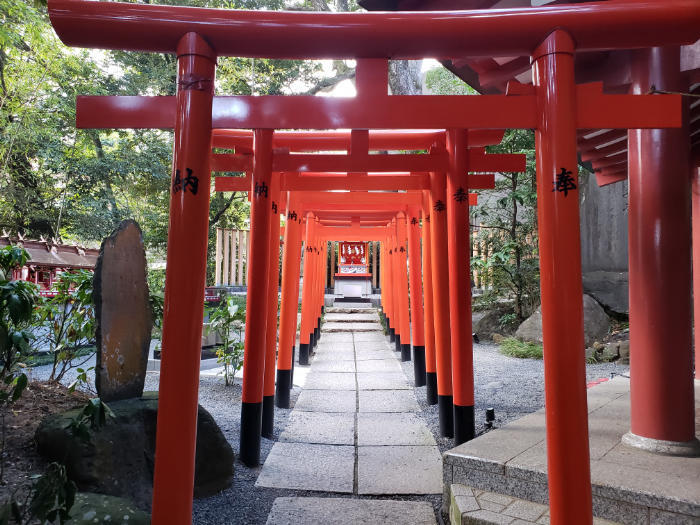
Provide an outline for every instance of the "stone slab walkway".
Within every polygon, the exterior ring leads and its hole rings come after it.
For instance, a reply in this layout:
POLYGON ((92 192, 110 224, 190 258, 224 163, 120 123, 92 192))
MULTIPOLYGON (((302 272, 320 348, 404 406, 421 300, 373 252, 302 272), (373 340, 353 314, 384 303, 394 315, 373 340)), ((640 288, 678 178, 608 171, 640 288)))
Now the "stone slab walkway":
POLYGON ((406 524, 419 525, 434 525, 436 522, 431 505, 426 502, 396 501, 380 500, 366 500, 343 498, 286 497, 276 499, 267 521, 267 525, 295 525, 304 524, 345 525, 349 524, 388 525, 406 524))
MULTIPOLYGON (((310 366, 304 389, 299 396, 286 428, 268 456, 257 480, 256 486, 361 495, 442 494, 442 459, 434 439, 423 420, 417 414, 419 407, 410 384, 403 372, 396 354, 388 343, 378 322, 354 322, 353 315, 367 317, 365 313, 346 313, 344 322, 326 323, 315 355, 310 366), (337 324, 346 328, 338 332, 337 324)), ((325 520, 325 516, 343 515, 348 504, 353 508, 346 512, 359 516, 357 520, 344 517, 343 523, 383 523, 387 520, 397 523, 434 523, 432 508, 429 513, 431 521, 418 517, 392 519, 396 504, 408 504, 413 509, 415 502, 372 502, 380 505, 375 516, 365 500, 326 500, 309 519, 285 521, 296 512, 313 507, 305 498, 293 498, 297 502, 289 502, 287 498, 279 498, 267 523, 337 523, 325 520)))

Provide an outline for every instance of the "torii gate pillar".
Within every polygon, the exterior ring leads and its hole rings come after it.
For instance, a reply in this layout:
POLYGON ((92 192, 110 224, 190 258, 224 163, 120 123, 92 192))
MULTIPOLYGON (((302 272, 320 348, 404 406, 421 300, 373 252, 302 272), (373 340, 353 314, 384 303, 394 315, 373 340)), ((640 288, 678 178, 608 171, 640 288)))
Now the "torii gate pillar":
POLYGON ((584 344, 577 160, 576 149, 576 90, 574 78, 574 43, 569 34, 557 29, 549 35, 533 53, 533 82, 536 87, 540 119, 536 132, 536 156, 538 213, 545 385, 546 435, 551 523, 592 523, 592 514, 584 344))
MULTIPOLYGON (((629 254, 631 431, 623 438, 626 443, 653 451, 683 455, 700 453, 700 444, 695 437, 694 392, 692 369, 691 238, 691 189, 688 127, 675 129, 629 130, 629 254)), ((642 94, 653 88, 668 91, 684 91, 685 85, 680 73, 680 51, 678 46, 635 51, 633 66, 633 93, 642 94)))
POLYGON ((194 478, 196 431, 201 340, 208 237, 210 182, 210 144, 216 56, 214 51, 197 33, 188 33, 181 38, 177 50, 178 60, 177 117, 175 128, 166 274, 163 331, 163 355, 159 391, 153 501, 153 524, 187 524, 191 522, 194 478), (179 434, 173 438, 173 429, 179 434))

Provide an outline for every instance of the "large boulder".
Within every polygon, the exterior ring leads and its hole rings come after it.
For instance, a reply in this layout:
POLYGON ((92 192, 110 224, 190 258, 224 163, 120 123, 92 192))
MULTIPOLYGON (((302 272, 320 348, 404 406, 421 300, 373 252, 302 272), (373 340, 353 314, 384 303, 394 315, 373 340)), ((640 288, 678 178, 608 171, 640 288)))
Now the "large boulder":
MULTIPOLYGON (((591 346, 595 341, 599 341, 610 331, 610 319, 601 306, 590 295, 583 295, 584 331, 585 347, 591 346)), ((542 343, 542 314, 540 305, 534 313, 519 326, 515 333, 515 337, 523 341, 527 341, 537 343, 542 343)))
POLYGON ((502 325, 501 318, 513 310, 503 308, 496 308, 485 313, 473 326, 473 331, 482 342, 491 341, 496 334, 503 335, 512 335, 517 325, 508 324, 502 325))
MULTIPOLYGON (((114 414, 105 425, 91 432, 89 441, 82 439, 71 430, 71 423, 81 410, 77 409, 44 418, 35 435, 39 453, 51 461, 58 461, 66 465, 69 478, 74 481, 80 490, 127 498, 135 503, 141 509, 150 510, 155 448, 155 436, 158 398, 156 392, 145 392, 143 397, 117 401, 107 404, 114 414)), ((212 417, 202 406, 198 407, 194 497, 210 496, 230 486, 234 472, 234 454, 230 445, 212 417)), ((174 434, 171 439, 179 439, 174 434)))
POLYGON ((75 501, 70 511, 70 518, 65 525, 92 525, 96 523, 103 525, 150 525, 151 521, 149 514, 137 508, 126 499, 94 493, 80 492, 76 494, 75 501))
POLYGON ((152 327, 152 315, 146 274, 147 270, 145 252, 141 231, 137 223, 132 220, 124 220, 111 235, 103 240, 95 269, 93 282, 94 286, 93 295, 95 305, 96 339, 97 350, 95 372, 95 384, 99 397, 106 402, 140 397, 144 387, 152 327))

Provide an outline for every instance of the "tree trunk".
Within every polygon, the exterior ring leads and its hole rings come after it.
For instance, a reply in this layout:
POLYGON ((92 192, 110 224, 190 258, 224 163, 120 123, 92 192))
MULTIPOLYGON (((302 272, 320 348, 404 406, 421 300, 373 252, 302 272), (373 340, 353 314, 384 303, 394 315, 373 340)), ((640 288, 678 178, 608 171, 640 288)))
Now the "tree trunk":
POLYGON ((422 94, 422 78, 421 69, 422 61, 418 60, 399 60, 397 61, 389 61, 389 84, 392 94, 397 95, 418 95, 422 94))

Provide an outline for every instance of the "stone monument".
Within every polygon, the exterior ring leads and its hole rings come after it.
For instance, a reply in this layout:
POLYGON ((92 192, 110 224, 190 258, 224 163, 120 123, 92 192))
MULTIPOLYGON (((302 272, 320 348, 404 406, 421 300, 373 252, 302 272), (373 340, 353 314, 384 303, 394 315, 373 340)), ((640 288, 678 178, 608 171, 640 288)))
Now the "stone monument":
POLYGON ((134 220, 124 220, 111 235, 103 240, 94 273, 94 292, 97 356, 95 374, 95 384, 99 396, 104 402, 141 397, 143 392, 152 326, 152 317, 146 273, 146 260, 141 230, 134 220))

